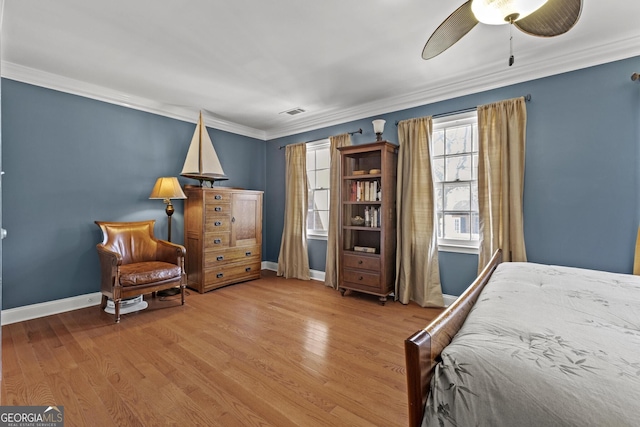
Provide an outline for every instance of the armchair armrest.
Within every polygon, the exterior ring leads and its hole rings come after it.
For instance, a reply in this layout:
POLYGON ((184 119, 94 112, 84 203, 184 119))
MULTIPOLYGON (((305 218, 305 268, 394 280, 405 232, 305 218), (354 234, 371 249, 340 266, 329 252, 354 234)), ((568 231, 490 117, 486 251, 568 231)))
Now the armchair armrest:
POLYGON ((113 287, 119 285, 117 279, 119 266, 122 265, 123 259, 121 254, 108 249, 102 244, 97 244, 96 247, 99 257, 101 272, 101 290, 111 293, 113 292, 113 287))
POLYGON ((114 266, 121 265, 123 260, 122 255, 114 251, 109 250, 102 244, 97 244, 96 247, 99 257, 101 263, 106 263, 106 265, 114 266))
POLYGON ((182 263, 180 262, 180 258, 184 259, 186 255, 186 249, 184 246, 163 240, 156 240, 157 244, 156 255, 156 260, 161 261, 167 262, 178 265, 182 266, 182 263))

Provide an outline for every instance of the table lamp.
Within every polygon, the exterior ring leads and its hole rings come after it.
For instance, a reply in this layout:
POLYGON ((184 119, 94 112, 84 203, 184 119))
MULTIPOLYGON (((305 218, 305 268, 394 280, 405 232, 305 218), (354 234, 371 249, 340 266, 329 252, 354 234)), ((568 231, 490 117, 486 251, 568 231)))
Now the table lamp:
POLYGON ((151 199, 163 199, 165 204, 167 204, 165 211, 168 217, 168 241, 171 241, 171 235, 172 215, 174 212, 174 208, 171 201, 173 199, 187 199, 176 177, 159 177, 157 180, 149 197, 151 199))

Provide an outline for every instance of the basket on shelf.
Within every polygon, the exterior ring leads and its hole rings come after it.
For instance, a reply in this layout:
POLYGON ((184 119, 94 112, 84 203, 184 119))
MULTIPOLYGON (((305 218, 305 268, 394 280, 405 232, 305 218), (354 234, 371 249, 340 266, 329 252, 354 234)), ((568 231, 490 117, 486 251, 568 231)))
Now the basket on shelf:
POLYGON ((365 221, 365 219, 359 216, 357 216, 351 218, 351 224, 355 226, 360 226, 364 225, 365 221))

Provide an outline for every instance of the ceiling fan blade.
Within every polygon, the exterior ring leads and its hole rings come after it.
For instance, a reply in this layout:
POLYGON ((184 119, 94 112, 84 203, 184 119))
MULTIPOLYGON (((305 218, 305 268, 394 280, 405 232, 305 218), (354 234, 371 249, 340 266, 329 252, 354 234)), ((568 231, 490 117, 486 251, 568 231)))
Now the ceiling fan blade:
POLYGON ((519 30, 531 35, 543 37, 551 37, 563 34, 570 30, 576 23, 580 17, 582 6, 582 0, 549 0, 545 5, 530 15, 513 23, 519 30))
POLYGON ((478 22, 471 9, 472 0, 469 0, 452 13, 433 33, 426 43, 422 53, 422 58, 426 60, 435 57, 453 45, 472 29, 478 22))

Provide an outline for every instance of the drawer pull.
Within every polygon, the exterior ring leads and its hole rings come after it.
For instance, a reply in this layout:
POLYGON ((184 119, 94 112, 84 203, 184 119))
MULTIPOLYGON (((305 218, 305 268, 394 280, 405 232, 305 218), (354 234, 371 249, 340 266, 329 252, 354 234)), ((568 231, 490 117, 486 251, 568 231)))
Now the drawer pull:
POLYGON ((222 199, 222 195, 217 194, 217 195, 214 196, 215 200, 220 200, 222 199))
POLYGON ((217 221, 213 224, 216 226, 221 226, 222 224, 222 222, 218 221, 217 221))
POLYGON ((251 271, 251 267, 249 267, 245 268, 246 273, 247 272, 250 272, 251 271))
POLYGON ((224 256, 217 256, 217 261, 221 261, 224 260, 224 256))
POLYGON ((221 244, 221 239, 214 239, 214 244, 221 244))
POLYGON ((245 251, 245 256, 251 256, 252 252, 251 251, 247 251, 246 253, 245 251))
POLYGON ((361 276, 360 275, 359 280, 363 280, 363 276, 361 276))
POLYGON ((217 273, 216 278, 221 278, 223 277, 223 273, 217 273))
POLYGON ((222 208, 218 206, 217 205, 214 209, 214 211, 219 212, 223 211, 222 210, 222 208))
POLYGON ((362 264, 364 262, 362 260, 358 260, 358 264, 362 264))

